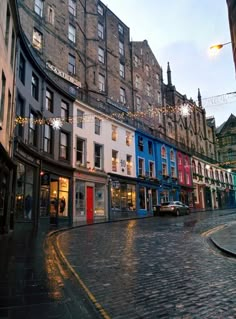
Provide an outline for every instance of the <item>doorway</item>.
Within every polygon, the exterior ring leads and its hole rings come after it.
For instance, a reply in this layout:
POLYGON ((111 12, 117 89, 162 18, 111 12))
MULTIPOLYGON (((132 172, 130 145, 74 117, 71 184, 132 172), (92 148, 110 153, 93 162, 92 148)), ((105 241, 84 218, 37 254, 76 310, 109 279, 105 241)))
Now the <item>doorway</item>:
POLYGON ((59 184, 58 180, 52 179, 51 178, 50 185, 50 205, 49 209, 50 219, 50 224, 52 224, 57 225, 58 221, 58 192, 59 184))
POLYGON ((88 223, 92 223, 94 218, 94 202, 93 187, 89 186, 87 186, 87 192, 86 190, 87 196, 87 200, 86 204, 87 210, 87 221, 88 223))

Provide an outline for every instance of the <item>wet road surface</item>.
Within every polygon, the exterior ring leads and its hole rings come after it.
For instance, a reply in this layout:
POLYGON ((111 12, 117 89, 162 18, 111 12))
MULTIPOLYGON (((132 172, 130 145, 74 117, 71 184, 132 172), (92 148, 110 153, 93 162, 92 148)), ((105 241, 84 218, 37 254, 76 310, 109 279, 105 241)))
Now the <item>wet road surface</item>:
POLYGON ((101 308, 105 318, 123 319, 144 318, 181 318, 188 319, 217 318, 236 318, 236 260, 222 255, 210 245, 206 237, 201 234, 212 228, 234 221, 236 217, 236 210, 212 212, 193 213, 189 216, 173 217, 159 217, 95 225, 74 229, 60 234, 57 239, 60 253, 64 255, 72 270, 89 294, 101 308))

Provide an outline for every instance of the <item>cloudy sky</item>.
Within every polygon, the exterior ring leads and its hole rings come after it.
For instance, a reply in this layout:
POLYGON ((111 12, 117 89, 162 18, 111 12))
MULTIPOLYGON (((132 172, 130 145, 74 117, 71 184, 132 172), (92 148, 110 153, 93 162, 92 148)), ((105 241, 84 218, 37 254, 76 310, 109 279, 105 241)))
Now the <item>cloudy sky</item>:
POLYGON ((213 57, 209 55, 208 49, 212 44, 219 43, 225 43, 231 40, 229 28, 226 0, 168 0, 107 0, 102 2, 107 5, 130 29, 131 40, 138 41, 147 40, 152 50, 163 69, 164 80, 166 83, 166 72, 167 62, 170 62, 172 73, 172 82, 180 93, 185 94, 190 98, 197 99, 197 90, 200 88, 207 116, 215 116, 217 126, 227 119, 232 112, 236 116, 236 94, 225 94, 236 91, 236 82, 235 71, 233 61, 231 44, 225 46, 219 51, 218 55, 213 57))

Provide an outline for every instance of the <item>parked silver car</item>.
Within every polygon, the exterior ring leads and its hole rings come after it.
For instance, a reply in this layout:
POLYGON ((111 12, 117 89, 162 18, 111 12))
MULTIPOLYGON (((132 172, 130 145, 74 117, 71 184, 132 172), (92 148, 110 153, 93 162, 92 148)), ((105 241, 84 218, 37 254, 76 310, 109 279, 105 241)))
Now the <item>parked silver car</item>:
POLYGON ((181 215, 190 214, 190 210, 189 206, 188 206, 183 203, 179 201, 169 201, 171 202, 166 202, 161 204, 160 211, 161 214, 169 213, 177 216, 181 215))

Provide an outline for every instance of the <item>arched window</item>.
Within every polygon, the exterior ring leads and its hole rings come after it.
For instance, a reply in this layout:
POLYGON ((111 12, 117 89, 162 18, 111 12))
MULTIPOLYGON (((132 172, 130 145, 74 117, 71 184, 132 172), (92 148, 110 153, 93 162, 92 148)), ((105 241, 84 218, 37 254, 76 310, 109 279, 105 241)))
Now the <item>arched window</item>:
POLYGON ((172 149, 170 152, 170 160, 173 161, 175 160, 174 153, 174 151, 172 149))
POLYGON ((198 174, 201 175, 202 175, 202 170, 201 163, 198 163, 198 174))
POLYGON ((161 150, 161 154, 162 158, 166 158, 166 150, 165 146, 162 146, 161 150))
POLYGON ((196 164, 194 160, 192 160, 192 165, 193 173, 196 174, 196 164))
POLYGON ((215 174, 216 180, 219 180, 219 174, 217 170, 216 169, 215 174))

